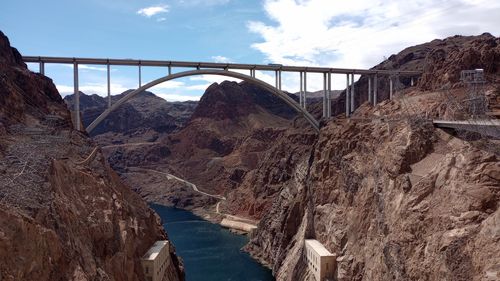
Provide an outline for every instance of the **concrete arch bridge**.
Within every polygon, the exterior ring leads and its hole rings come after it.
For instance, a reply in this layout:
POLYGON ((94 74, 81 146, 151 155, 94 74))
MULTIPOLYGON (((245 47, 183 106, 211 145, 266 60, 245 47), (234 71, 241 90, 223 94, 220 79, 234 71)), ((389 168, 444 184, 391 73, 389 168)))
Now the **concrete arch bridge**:
POLYGON ((39 73, 45 74, 45 64, 73 64, 74 91, 76 103, 75 108, 75 117, 76 129, 90 132, 112 112, 118 108, 124 103, 141 92, 164 82, 184 77, 199 75, 218 75, 235 78, 255 84, 266 89, 283 101, 306 119, 315 130, 319 132, 319 121, 307 111, 306 97, 307 89, 307 73, 319 73, 323 75, 323 118, 331 118, 331 111, 332 75, 346 75, 346 92, 345 113, 348 117, 354 110, 354 97, 356 93, 354 85, 355 75, 365 75, 369 76, 368 91, 368 100, 374 104, 377 103, 378 79, 389 79, 390 90, 389 97, 393 97, 393 77, 402 76, 410 77, 412 82, 414 78, 420 76, 421 72, 415 71, 400 71, 353 69, 318 67, 288 66, 276 64, 261 65, 255 64, 215 63, 205 62, 164 61, 156 60, 108 59, 88 58, 54 57, 24 56, 23 60, 27 63, 39 63, 39 73), (108 108, 86 128, 81 128, 80 115, 79 82, 78 65, 102 65, 107 67, 108 108), (138 75, 139 87, 129 93, 113 104, 111 103, 110 70, 111 65, 128 66, 134 66, 138 68, 138 75), (300 74, 300 87, 298 103, 283 91, 281 85, 282 72, 292 72, 300 74), (143 67, 167 67, 166 75, 142 85, 142 71, 143 67), (271 85, 260 79, 256 78, 256 71, 270 71, 275 73, 275 85, 271 85), (172 71, 174 67, 193 68, 190 70, 174 73, 172 71), (248 75, 233 70, 243 70, 250 71, 248 75))

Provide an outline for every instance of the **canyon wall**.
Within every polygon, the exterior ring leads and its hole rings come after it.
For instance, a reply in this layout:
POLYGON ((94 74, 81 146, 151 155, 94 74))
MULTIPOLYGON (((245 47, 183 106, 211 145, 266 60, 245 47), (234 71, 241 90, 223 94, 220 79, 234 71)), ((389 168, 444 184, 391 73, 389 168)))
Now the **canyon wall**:
MULTIPOLYGON (((97 146, 86 134, 74 130, 69 112, 51 80, 40 74, 30 72, 22 61, 20 54, 12 47, 4 34, 0 32, 0 231, 0 280, 145 280, 139 259, 156 240, 167 239, 158 217, 137 194, 124 184, 109 166, 97 146)), ((172 248, 168 262, 165 280, 184 280, 183 266, 172 248)))
MULTIPOLYGON (((473 64, 455 54, 469 55, 472 46, 498 54, 499 39, 486 34, 478 37, 458 37, 430 42, 427 53, 435 53, 430 46, 435 45, 443 49, 443 42, 452 43, 452 51, 445 61, 436 62, 431 55, 420 62, 428 67, 418 86, 406 90, 392 100, 386 100, 373 107, 365 103, 360 106, 351 119, 336 119, 325 122, 312 150, 308 150, 297 156, 298 161, 290 167, 290 178, 276 182, 272 188, 281 185, 270 210, 266 212, 246 249, 255 257, 272 268, 277 280, 315 280, 302 258, 304 239, 317 239, 337 257, 335 280, 500 280, 500 143, 496 140, 460 132, 436 129, 425 116, 446 119, 453 107, 449 98, 465 99, 465 90, 457 79, 461 70, 472 67, 485 69, 488 82, 484 92, 491 97, 490 106, 494 107, 499 96, 498 69, 499 58, 496 54, 491 59, 481 59, 488 51, 472 52, 479 55, 473 64), (447 91, 433 91, 440 83, 452 84, 447 91)), ((269 167, 279 167, 282 160, 278 157, 266 160, 269 167)))

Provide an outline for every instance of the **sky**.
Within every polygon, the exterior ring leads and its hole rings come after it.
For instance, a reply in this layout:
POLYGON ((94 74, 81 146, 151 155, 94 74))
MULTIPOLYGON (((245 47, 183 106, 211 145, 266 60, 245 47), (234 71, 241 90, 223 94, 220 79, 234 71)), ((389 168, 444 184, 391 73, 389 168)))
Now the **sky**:
MULTIPOLYGON (((370 68, 407 47, 454 35, 478 35, 485 32, 500 36, 500 0, 351 0, 114 0, 2 0, 0 7, 0 30, 8 36, 11 42, 24 56, 51 56, 199 61, 262 64, 274 63, 288 65, 337 67, 342 68, 370 68)), ((150 90, 156 94, 170 101, 198 100, 210 83, 231 79, 225 77, 204 75, 184 78, 164 83, 150 90)), ((80 90, 85 93, 107 95, 106 66, 79 65, 80 90)), ((112 95, 138 86, 138 67, 112 66, 111 77, 112 95)), ((51 77, 62 95, 73 93, 72 65, 46 65, 45 74, 51 77)), ((299 92, 299 74, 283 74, 283 89, 290 92, 299 92)), ((166 68, 142 68, 142 84, 166 75, 166 68)), ((321 74, 308 76, 308 90, 313 91, 322 89, 321 74)), ((274 72, 258 72, 256 77, 274 85, 274 72)), ((332 80, 333 89, 342 89, 346 79, 335 74, 332 80)), ((32 71, 38 71, 38 66, 29 64, 32 71)), ((174 72, 188 70, 175 67, 174 72)))

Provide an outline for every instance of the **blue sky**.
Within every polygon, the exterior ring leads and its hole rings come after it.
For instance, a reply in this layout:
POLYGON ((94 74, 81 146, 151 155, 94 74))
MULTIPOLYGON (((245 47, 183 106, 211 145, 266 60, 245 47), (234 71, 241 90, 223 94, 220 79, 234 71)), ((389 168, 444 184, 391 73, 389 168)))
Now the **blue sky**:
MULTIPOLYGON (((368 68, 380 62, 384 58, 408 46, 457 34, 471 35, 489 31, 498 37, 500 26, 500 0, 421 0, 417 1, 391 0, 384 1, 370 0, 345 1, 335 0, 267 0, 259 1, 237 0, 167 0, 149 1, 127 0, 52 0, 48 1, 32 0, 5 0, 0 7, 0 28, 10 39, 12 45, 25 55, 179 60, 198 61, 225 61, 247 63, 280 63, 290 65, 319 65, 323 66, 368 68)), ((152 91, 169 100, 197 99, 211 82, 220 82, 225 78, 201 76, 169 82, 153 89, 152 91)), ((82 91, 89 93, 105 94, 105 68, 81 66, 80 83, 82 91)), ((112 83, 113 95, 137 86, 137 69, 130 67, 114 67, 112 73, 112 83)), ((46 68, 46 74, 53 79, 62 94, 72 91, 72 70, 70 66, 53 65, 46 68)), ((143 68, 143 83, 163 75, 167 70, 158 68, 143 68)), ((284 89, 294 92, 298 91, 298 76, 284 75, 284 89)), ((321 87, 320 77, 311 76, 309 83, 311 91, 321 87)), ((257 73, 258 77, 272 83, 272 73, 257 73)), ((343 77, 334 77, 334 88, 341 88, 344 82, 343 77)))

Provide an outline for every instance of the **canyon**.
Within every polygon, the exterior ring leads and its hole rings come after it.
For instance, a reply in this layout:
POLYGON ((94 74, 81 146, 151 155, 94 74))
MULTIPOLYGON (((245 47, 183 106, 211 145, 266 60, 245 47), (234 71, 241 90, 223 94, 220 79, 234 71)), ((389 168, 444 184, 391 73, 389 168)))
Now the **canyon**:
MULTIPOLYGON (((54 86, 46 77, 28 71, 16 51, 10 48, 6 38, 0 40, 0 62, 3 68, 0 89, 9 95, 0 101, 0 133, 4 136, 0 145, 0 155, 9 165, 2 166, 2 218, 0 238, 2 280, 29 280, 29 276, 45 276, 43 280, 63 280, 69 276, 81 280, 128 280, 142 280, 137 258, 153 241, 167 238, 156 216, 143 201, 192 210, 218 222, 229 215, 255 222, 258 227, 250 233, 250 241, 243 249, 272 270, 277 280, 315 280, 303 259, 304 239, 317 239, 336 256, 335 280, 498 280, 500 276, 500 142, 480 135, 435 128, 430 119, 450 119, 458 116, 455 101, 465 100, 467 91, 460 79, 460 70, 482 68, 488 83, 484 89, 492 113, 500 106, 500 39, 488 34, 476 36, 456 36, 407 48, 373 68, 381 70, 418 70, 424 73, 414 86, 407 78, 397 78, 396 96, 389 100, 387 80, 378 84, 379 102, 375 107, 367 102, 367 77, 362 75, 356 83, 355 111, 351 118, 344 118, 345 91, 337 92, 332 103, 333 119, 322 120, 319 134, 282 101, 266 90, 246 82, 213 83, 198 102, 176 103, 166 102, 148 92, 144 92, 115 112, 89 137, 73 130, 69 114, 54 86), (33 253, 33 255, 8 264, 7 253, 33 253), (201 192, 196 192, 190 185, 157 172, 170 174, 193 183, 201 192), (23 166, 37 172, 37 179, 25 178, 23 166), (102 147, 90 163, 84 161, 98 144, 102 147), (58 145, 40 144, 41 134, 58 145), (41 151, 37 158, 28 152, 35 148, 41 151), (33 241, 33 245, 20 243, 26 239, 33 241), (34 247, 40 247, 38 252, 28 252, 34 247), (25 237, 16 236, 20 228, 25 237)), ((83 124, 88 124, 93 116, 106 109, 107 101, 98 96, 82 95, 83 124)), ((183 280, 182 264, 172 251, 168 280, 183 280)), ((319 119, 322 110, 320 100, 311 99, 307 108, 319 119)), ((64 99, 71 109, 74 100, 69 96, 64 99)))
MULTIPOLYGON (((194 210, 213 216, 218 200, 194 193, 184 185, 129 168, 134 166, 158 169, 181 177, 194 183, 206 192, 227 197, 218 205, 224 213, 260 221, 245 249, 272 269, 277 280, 313 280, 301 256, 304 239, 315 238, 337 256, 336 280, 497 280, 500 275, 499 239, 500 233, 498 202, 500 181, 499 144, 496 140, 435 128, 428 119, 449 119, 457 116, 451 98, 456 101, 466 98, 466 89, 460 81, 460 70, 482 68, 488 81, 485 93, 492 111, 499 106, 500 39, 487 34, 477 36, 456 36, 408 48, 388 58, 373 69, 421 70, 423 74, 414 87, 408 79, 397 79, 397 97, 388 101, 388 82, 381 80, 378 88, 380 103, 374 106, 367 103, 367 77, 363 76, 355 83, 357 93, 355 103, 359 107, 350 119, 343 118, 345 92, 339 92, 331 107, 337 118, 322 121, 320 133, 316 134, 309 126, 269 93, 246 83, 224 82, 209 87, 195 109, 192 117, 175 131, 164 135, 147 145, 109 147, 106 152, 109 161, 126 181, 147 201, 194 210)), ((321 104, 311 99, 310 111, 318 117, 321 113, 321 104)))

